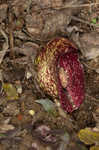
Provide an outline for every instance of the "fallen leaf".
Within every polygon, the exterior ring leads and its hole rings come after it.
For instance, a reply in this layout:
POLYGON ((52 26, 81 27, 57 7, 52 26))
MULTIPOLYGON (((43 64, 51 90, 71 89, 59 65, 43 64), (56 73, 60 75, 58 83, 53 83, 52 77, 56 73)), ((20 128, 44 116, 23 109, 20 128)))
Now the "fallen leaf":
POLYGON ((99 131, 94 131, 93 129, 89 128, 84 128, 86 129, 81 129, 79 133, 78 132, 78 136, 83 143, 84 141, 84 143, 89 145, 96 144, 98 143, 99 145, 99 131))
POLYGON ((3 88, 7 96, 7 99, 10 100, 18 99, 18 94, 16 89, 12 84, 8 83, 4 83, 3 86, 3 88))
POLYGON ((95 18, 93 18, 91 22, 91 23, 96 24, 97 23, 97 19, 95 18))
POLYGON ((7 131, 12 130, 15 128, 13 125, 9 124, 0 124, 0 135, 2 133, 6 133, 7 131))
POLYGON ((18 114, 17 118, 20 122, 21 120, 22 122, 23 116, 22 114, 18 114))
POLYGON ((42 105, 45 110, 45 111, 49 112, 53 112, 55 110, 55 106, 53 102, 51 100, 47 99, 38 99, 40 100, 36 100, 36 102, 42 105))
POLYGON ((99 33, 95 32, 91 32, 89 33, 84 33, 80 38, 79 34, 76 34, 76 35, 72 37, 74 42, 76 42, 77 45, 81 51, 81 52, 85 59, 86 57, 87 60, 96 59, 99 55, 99 33))
POLYGON ((89 149, 92 150, 99 150, 99 146, 93 146, 89 149))
POLYGON ((67 147, 70 141, 70 136, 66 131, 61 137, 61 142, 59 146, 59 150, 65 150, 67 147))

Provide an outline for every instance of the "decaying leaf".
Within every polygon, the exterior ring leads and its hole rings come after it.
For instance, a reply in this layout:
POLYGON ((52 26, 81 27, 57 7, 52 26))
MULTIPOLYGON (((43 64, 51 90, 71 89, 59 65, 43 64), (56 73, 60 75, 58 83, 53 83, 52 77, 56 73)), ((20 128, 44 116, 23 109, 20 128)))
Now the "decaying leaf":
POLYGON ((26 23, 26 28, 28 32, 28 34, 33 35, 31 36, 37 38, 35 39, 45 40, 49 39, 58 34, 59 33, 66 34, 66 29, 68 25, 71 21, 71 16, 77 14, 79 11, 79 9, 68 8, 64 9, 67 5, 69 6, 78 4, 79 3, 84 3, 81 1, 77 0, 75 1, 71 0, 67 1, 57 0, 49 0, 45 1, 39 0, 40 1, 35 1, 35 6, 33 5, 31 5, 31 13, 26 15, 25 19, 26 23))
POLYGON ((3 86, 3 88, 7 96, 7 99, 10 100, 18 99, 18 94, 15 87, 11 84, 9 83, 4 83, 3 86))
POLYGON ((14 12, 17 17, 20 15, 24 15, 26 12, 26 10, 27 12, 30 6, 32 1, 30 0, 20 0, 22 1, 18 0, 13 0, 12 2, 11 0, 11 4, 13 8, 13 10, 14 12))
POLYGON ((49 112, 53 112, 55 109, 55 105, 54 104, 51 100, 47 99, 40 99, 35 101, 40 104, 44 107, 45 111, 49 112))
POLYGON ((78 138, 79 136, 80 140, 86 144, 90 145, 95 144, 99 144, 99 131, 94 131, 93 129, 89 128, 84 128, 86 129, 81 129, 79 133, 78 134, 78 138))
POLYGON ((89 149, 92 150, 99 150, 99 146, 93 146, 89 149))
POLYGON ((65 150, 67 147, 70 141, 70 135, 66 132, 61 136, 61 140, 62 140, 59 147, 60 150, 65 150))
POLYGON ((83 55, 87 60, 94 59, 99 56, 99 33, 95 32, 91 32, 89 33, 85 33, 80 37, 77 35, 73 36, 73 39, 76 43, 80 49, 83 55))
POLYGON ((0 127, 0 135, 2 133, 6 133, 7 131, 12 130, 15 128, 13 125, 9 124, 1 124, 0 127))
POLYGON ((1 5, 0 6, 0 24, 7 16, 7 11, 8 5, 7 4, 3 4, 1 5))
POLYGON ((99 131, 99 106, 97 107, 95 112, 93 112, 93 116, 96 123, 96 127, 99 131))
POLYGON ((31 42, 27 42, 22 45, 21 46, 18 50, 18 52, 24 55, 30 57, 28 56, 36 55, 39 48, 39 47, 40 46, 35 43, 31 42))

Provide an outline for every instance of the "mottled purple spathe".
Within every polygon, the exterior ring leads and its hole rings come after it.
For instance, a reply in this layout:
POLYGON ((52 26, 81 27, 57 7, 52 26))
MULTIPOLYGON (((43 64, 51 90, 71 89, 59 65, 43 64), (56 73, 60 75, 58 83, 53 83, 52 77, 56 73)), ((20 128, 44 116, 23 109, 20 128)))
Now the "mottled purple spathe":
POLYGON ((65 38, 55 38, 46 44, 46 46, 41 50, 36 58, 35 63, 37 67, 37 79, 38 83, 44 92, 51 96, 54 99, 59 99, 62 108, 67 112, 71 112, 78 108, 83 101, 84 99, 84 73, 83 68, 78 58, 78 51, 76 47, 72 42, 65 38), (63 68, 66 73, 67 77, 67 84, 65 88, 62 87, 61 82, 59 76, 59 68, 63 68))

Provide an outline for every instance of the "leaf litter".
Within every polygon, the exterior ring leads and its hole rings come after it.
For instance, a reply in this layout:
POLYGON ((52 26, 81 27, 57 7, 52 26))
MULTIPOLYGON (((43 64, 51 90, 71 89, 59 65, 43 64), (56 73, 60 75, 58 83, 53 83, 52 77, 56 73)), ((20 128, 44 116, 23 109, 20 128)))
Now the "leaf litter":
POLYGON ((99 79, 98 75, 99 71, 99 49, 98 51, 99 43, 98 35, 99 31, 99 27, 97 25, 99 21, 97 18, 99 6, 98 1, 96 3, 88 0, 83 1, 73 0, 68 1, 56 0, 53 1, 49 0, 45 1, 25 0, 20 1, 18 0, 9 0, 5 2, 0 1, 0 70, 1 73, 0 80, 2 82, 1 86, 0 95, 0 111, 0 147, 4 147, 2 149, 22 149, 26 150, 36 148, 34 149, 49 150, 47 149, 54 150, 52 149, 63 150, 67 149, 70 150, 72 149, 77 150, 96 150, 99 148, 98 143, 99 122, 98 111, 95 111, 97 106, 99 103, 98 98, 99 100, 99 79), (79 56, 84 66, 86 87, 86 93, 85 100, 80 109, 71 114, 61 115, 58 110, 51 98, 41 91, 36 81, 37 76, 36 73, 36 69, 33 64, 35 57, 48 40, 58 36, 67 37, 74 41, 79 49, 79 56), (26 77, 28 73, 31 73, 30 77, 26 77), (9 119, 11 120, 6 123, 4 120, 9 119), (18 144, 15 143, 17 139, 18 144), (89 147, 85 144, 88 143, 89 147), (56 111, 54 113, 48 113, 56 111), (32 134, 35 133, 35 136, 32 134), (40 128, 40 130, 36 129, 40 128), (44 133, 42 136, 42 132, 44 133))

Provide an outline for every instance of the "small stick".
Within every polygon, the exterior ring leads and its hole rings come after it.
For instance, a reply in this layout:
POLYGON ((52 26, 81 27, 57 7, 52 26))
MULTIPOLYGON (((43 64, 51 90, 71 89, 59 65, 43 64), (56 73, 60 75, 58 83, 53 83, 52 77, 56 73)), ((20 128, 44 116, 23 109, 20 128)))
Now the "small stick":
POLYGON ((77 4, 79 5, 73 4, 66 4, 63 6, 59 6, 52 8, 51 6, 45 7, 43 7, 42 9, 40 8, 36 10, 39 11, 45 9, 50 9, 59 10, 67 8, 76 8, 89 7, 91 8, 93 6, 97 7, 95 6, 99 5, 99 3, 91 3, 89 4, 77 4))
POLYGON ((80 22, 88 25, 91 26, 99 28, 99 26, 96 25, 98 24, 94 24, 87 21, 81 19, 74 16, 73 16, 70 18, 76 21, 79 21, 80 22))
POLYGON ((9 17, 8 15, 9 21, 9 39, 10 53, 10 57, 14 59, 15 57, 13 47, 14 49, 14 43, 13 30, 13 16, 11 12, 10 11, 9 9, 9 17))

